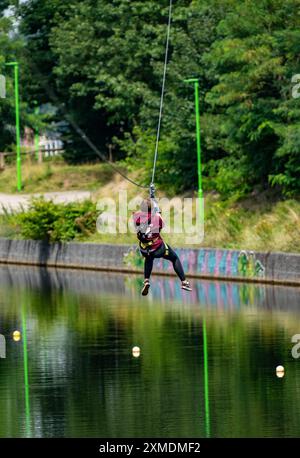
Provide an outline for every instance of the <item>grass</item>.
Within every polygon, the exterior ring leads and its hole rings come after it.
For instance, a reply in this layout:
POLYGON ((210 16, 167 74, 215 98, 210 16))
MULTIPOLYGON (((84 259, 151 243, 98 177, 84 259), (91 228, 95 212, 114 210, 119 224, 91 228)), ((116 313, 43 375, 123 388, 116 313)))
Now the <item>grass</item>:
POLYGON ((240 202, 234 205, 222 205, 218 202, 213 203, 208 209, 205 236, 205 245, 214 247, 263 251, 271 251, 300 252, 300 202, 292 199, 283 201, 273 202, 266 202, 262 199, 260 203, 254 202, 249 207, 249 202, 240 202))
MULTIPOLYGON (((28 161, 22 163, 22 193, 28 193, 75 190, 80 190, 95 191, 113 178, 113 172, 107 164, 86 164, 78 166, 65 164, 60 159, 53 161, 46 161, 42 164, 32 163, 28 161)), ((16 193, 16 169, 14 165, 10 165, 5 168, 5 170, 0 172, 0 192, 5 193, 16 193)))
MULTIPOLYGON (((300 199, 280 200, 269 192, 254 194, 245 199, 235 202, 223 200, 216 193, 208 193, 205 198, 205 237, 203 242, 193 247, 208 247, 265 251, 300 252, 300 199)), ((85 190, 93 191, 93 197, 97 202, 102 198, 109 198, 118 202, 120 191, 127 194, 128 200, 140 195, 145 196, 146 191, 136 188, 119 176, 114 174, 106 164, 96 164, 73 166, 57 162, 46 162, 42 165, 25 163, 22 170, 24 187, 23 192, 29 193, 46 191, 85 190)), ((85 242, 130 244, 136 243, 136 235, 129 233, 123 234, 101 234, 97 233, 84 238, 85 242)), ((0 174, 0 192, 15 192, 15 167, 9 167, 0 174)), ((0 237, 20 238, 18 231, 13 224, 13 216, 3 215, 0 218, 0 237)), ((176 247, 185 246, 185 235, 172 233, 164 235, 165 241, 176 247)), ((138 180, 138 173, 131 178, 138 180)), ((174 215, 171 219, 171 227, 173 227, 174 215)), ((161 192, 159 197, 164 197, 161 192)))
MULTIPOLYGON (((206 199, 205 232, 204 241, 197 245, 186 245, 185 236, 180 234, 165 234, 164 240, 174 246, 209 247, 229 249, 236 249, 264 251, 300 252, 300 202, 296 200, 281 201, 271 204, 262 203, 259 207, 254 210, 245 206, 244 202, 232 205, 209 195, 206 199)), ((114 235, 96 233, 86 241, 102 243, 136 243, 136 236, 131 233, 114 235)), ((174 226, 171 219, 171 228, 174 226)))

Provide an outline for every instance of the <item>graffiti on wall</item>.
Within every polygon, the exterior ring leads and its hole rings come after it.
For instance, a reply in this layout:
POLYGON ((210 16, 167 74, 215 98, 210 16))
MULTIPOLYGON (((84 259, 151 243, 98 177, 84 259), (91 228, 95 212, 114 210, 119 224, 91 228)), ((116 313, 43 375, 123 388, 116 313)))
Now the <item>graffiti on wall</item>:
POLYGON ((239 252, 238 263, 238 268, 239 272, 242 276, 253 277, 264 277, 265 273, 265 268, 259 259, 257 259, 255 253, 252 251, 248 252, 244 251, 239 252))
MULTIPOLYGON (((254 252, 226 250, 216 249, 178 249, 177 253, 183 265, 184 270, 190 274, 194 274, 224 277, 242 276, 243 277, 264 277, 265 273, 265 268, 254 252)), ((124 255, 124 264, 129 267, 136 268, 142 268, 143 264, 143 259, 138 249, 134 248, 130 248, 128 252, 124 255)), ((155 268, 157 271, 171 273, 173 270, 172 264, 168 261, 161 258, 156 260, 156 264, 155 268)))

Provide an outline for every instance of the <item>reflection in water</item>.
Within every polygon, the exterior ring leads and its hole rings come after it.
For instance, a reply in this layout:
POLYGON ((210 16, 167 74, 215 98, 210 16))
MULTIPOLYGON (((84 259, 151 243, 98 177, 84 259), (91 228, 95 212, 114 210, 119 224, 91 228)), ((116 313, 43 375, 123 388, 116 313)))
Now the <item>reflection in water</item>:
POLYGON ((145 299, 140 296, 140 277, 91 272, 0 266, 0 332, 7 337, 7 358, 0 361, 0 437, 213 437, 276 436, 289 437, 298 436, 300 425, 300 363, 291 356, 291 336, 300 332, 299 289, 256 285, 250 285, 193 280, 194 288, 192 295, 181 291, 178 281, 172 278, 154 277, 151 294, 145 299), (21 326, 22 338, 19 343, 8 337, 21 326), (285 378, 276 378, 275 367, 280 364, 285 367, 285 378), (141 349, 140 358, 134 358, 131 351, 135 345, 141 349))
POLYGON ((205 427, 206 437, 210 437, 210 424, 209 403, 209 394, 208 373, 208 357, 207 342, 206 325, 206 321, 207 320, 203 319, 203 343, 204 365, 204 388, 205 410, 205 427))
POLYGON ((22 331, 23 349, 23 353, 24 375, 25 398, 25 407, 26 429, 26 436, 30 438, 30 405, 29 388, 28 365, 27 339, 26 320, 26 314, 25 307, 26 306, 22 305, 22 331))

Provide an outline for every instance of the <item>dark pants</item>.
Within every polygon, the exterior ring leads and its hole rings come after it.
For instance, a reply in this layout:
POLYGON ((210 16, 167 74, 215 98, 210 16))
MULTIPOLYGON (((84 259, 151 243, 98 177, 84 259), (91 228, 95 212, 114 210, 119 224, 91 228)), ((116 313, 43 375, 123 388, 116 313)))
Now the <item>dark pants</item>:
POLYGON ((185 276, 181 262, 174 250, 168 245, 168 254, 166 254, 166 249, 163 243, 158 249, 151 253, 147 254, 142 253, 145 258, 144 271, 144 275, 145 279, 150 279, 153 267, 153 263, 155 258, 162 258, 171 261, 173 265, 174 270, 182 282, 185 280, 185 276))

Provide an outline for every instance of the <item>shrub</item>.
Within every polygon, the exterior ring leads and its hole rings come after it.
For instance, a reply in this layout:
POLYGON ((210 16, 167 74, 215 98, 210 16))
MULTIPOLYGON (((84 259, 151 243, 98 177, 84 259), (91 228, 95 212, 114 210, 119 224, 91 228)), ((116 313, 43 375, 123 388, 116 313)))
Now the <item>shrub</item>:
POLYGON ((92 202, 88 200, 78 203, 56 204, 51 201, 47 201, 43 198, 32 199, 28 210, 16 215, 16 223, 19 227, 22 238, 37 240, 45 240, 50 242, 67 241, 82 237, 84 235, 90 235, 96 231, 96 220, 97 218, 96 205, 92 202))

